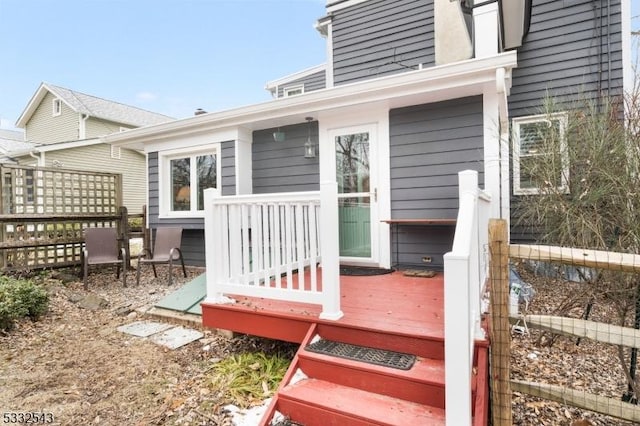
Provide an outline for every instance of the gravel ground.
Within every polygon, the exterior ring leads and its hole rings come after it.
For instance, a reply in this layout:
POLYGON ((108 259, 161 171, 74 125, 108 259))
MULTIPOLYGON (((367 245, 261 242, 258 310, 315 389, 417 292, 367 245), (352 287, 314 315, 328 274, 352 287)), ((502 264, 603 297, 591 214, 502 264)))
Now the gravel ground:
POLYGON ((22 320, 10 333, 0 335, 0 408, 5 412, 39 412, 52 413, 56 424, 151 425, 155 424, 196 425, 230 425, 230 415, 221 409, 226 403, 220 390, 212 390, 209 386, 212 365, 221 359, 235 353, 260 350, 271 353, 284 349, 292 353, 295 348, 279 342, 241 336, 229 338, 204 329, 204 339, 175 350, 169 350, 145 340, 117 332, 116 327, 141 319, 134 310, 150 306, 183 283, 201 273, 202 269, 188 268, 188 279, 179 275, 172 287, 167 286, 166 269, 160 266, 157 280, 149 267, 144 269, 139 287, 135 285, 135 271, 128 273, 128 287, 124 288, 111 269, 91 273, 89 277, 89 292, 85 292, 75 270, 73 274, 57 272, 49 275, 41 274, 37 279, 43 282, 50 295, 49 312, 39 321, 22 320), (86 294, 92 295, 100 307, 81 307, 86 294))
MULTIPOLYGON (((627 388, 625 374, 618 357, 618 347, 582 338, 577 346, 577 338, 556 336, 551 346, 547 345, 550 334, 530 329, 530 335, 512 334, 511 377, 515 379, 556 385, 586 391, 590 393, 619 400, 627 388)), ((514 424, 523 425, 617 425, 624 426, 634 424, 628 422, 565 405, 536 398, 515 392, 512 402, 514 424)), ((532 284, 537 292, 528 310, 529 314, 553 315, 567 295, 584 293, 584 284, 537 277, 520 268, 524 281, 532 284)), ((600 299, 595 301, 589 319, 597 322, 615 323, 616 314, 610 301, 600 299)), ((583 315, 586 299, 575 308, 569 310, 567 315, 578 319, 583 315)))

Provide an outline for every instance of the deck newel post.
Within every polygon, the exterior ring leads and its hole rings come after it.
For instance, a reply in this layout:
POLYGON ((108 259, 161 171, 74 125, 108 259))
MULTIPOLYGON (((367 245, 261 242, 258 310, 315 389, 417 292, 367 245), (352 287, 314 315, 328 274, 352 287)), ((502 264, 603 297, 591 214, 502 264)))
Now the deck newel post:
POLYGON ((216 234, 219 230, 222 219, 219 213, 221 207, 214 204, 214 200, 219 193, 216 189, 204 189, 205 218, 204 216, 205 246, 206 282, 207 295, 205 301, 216 304, 233 302, 232 300, 224 296, 217 286, 220 279, 220 270, 219 259, 221 255, 221 238, 216 238, 216 234))
POLYGON ((339 218, 338 213, 337 182, 333 181, 322 181, 320 185, 321 232, 320 234, 321 242, 322 276, 323 310, 319 317, 322 319, 337 320, 343 316, 340 304, 339 248, 339 218))

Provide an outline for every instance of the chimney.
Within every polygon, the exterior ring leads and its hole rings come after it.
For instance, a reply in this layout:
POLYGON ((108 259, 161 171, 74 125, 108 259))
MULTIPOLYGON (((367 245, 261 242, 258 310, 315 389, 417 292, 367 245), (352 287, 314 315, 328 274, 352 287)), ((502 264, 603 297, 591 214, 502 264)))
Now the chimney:
POLYGON ((202 109, 203 108, 198 108, 194 113, 195 116, 202 115, 207 113, 208 112, 202 109))

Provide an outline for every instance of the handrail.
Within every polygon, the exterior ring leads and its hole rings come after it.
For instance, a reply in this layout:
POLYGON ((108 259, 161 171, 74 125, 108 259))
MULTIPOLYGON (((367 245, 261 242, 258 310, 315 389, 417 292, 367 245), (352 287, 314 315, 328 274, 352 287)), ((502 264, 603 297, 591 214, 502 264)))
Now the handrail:
POLYGON ((491 198, 490 194, 478 188, 478 176, 476 171, 467 170, 459 173, 459 208, 452 250, 444 255, 445 303, 445 364, 446 400, 449 407, 446 411, 446 425, 471 425, 471 389, 475 338, 485 338, 480 323, 482 310, 481 301, 487 277, 488 265, 484 251, 488 241, 488 223, 491 198))

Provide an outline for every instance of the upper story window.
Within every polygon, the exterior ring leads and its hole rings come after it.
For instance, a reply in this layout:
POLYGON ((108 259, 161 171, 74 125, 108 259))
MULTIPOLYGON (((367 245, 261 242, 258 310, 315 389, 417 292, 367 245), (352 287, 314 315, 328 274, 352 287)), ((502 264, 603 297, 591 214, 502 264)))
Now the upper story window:
POLYGON ((295 86, 285 87, 283 90, 283 97, 287 97, 292 96, 299 95, 304 93, 304 85, 297 85, 295 86))
POLYGON ((564 192, 568 192, 569 172, 569 161, 566 142, 567 120, 567 113, 557 113, 553 114, 514 118, 512 122, 513 128, 513 180, 514 194, 518 195, 529 194, 537 194, 552 188, 564 192))
POLYGON ((170 152, 160 157, 161 170, 160 185, 162 189, 161 194, 161 216, 190 216, 201 217, 204 213, 204 190, 210 188, 220 188, 220 176, 219 145, 217 144, 208 149, 191 152, 170 152))
POLYGON ((54 99, 52 105, 52 116, 57 116, 61 115, 62 109, 62 101, 59 99, 54 99))

